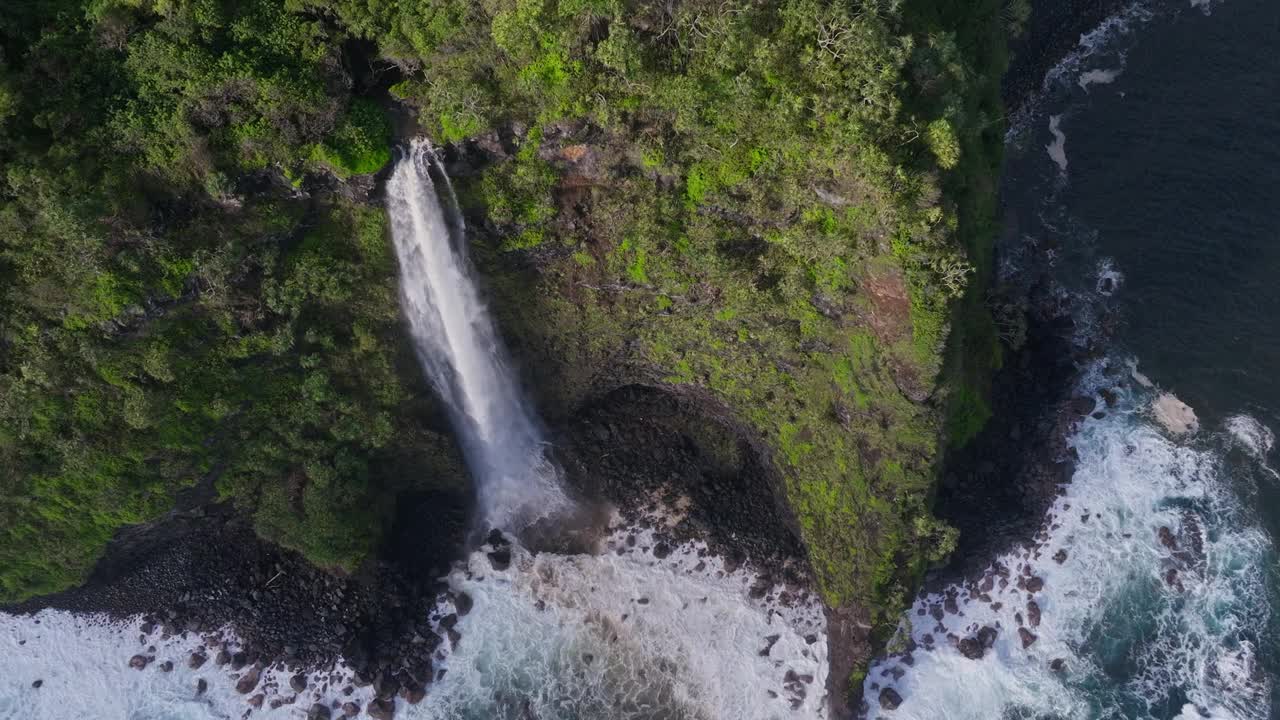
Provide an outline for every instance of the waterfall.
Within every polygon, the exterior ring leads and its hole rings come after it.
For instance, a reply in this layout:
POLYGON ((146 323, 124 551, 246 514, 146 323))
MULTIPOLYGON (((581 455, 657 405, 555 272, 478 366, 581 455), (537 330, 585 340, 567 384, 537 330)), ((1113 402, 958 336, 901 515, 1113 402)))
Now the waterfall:
POLYGON ((417 355, 437 393, 447 405, 477 486, 481 520, 491 527, 518 532, 545 518, 554 517, 571 505, 560 483, 560 470, 548 456, 539 423, 523 397, 510 369, 505 348, 482 302, 465 251, 465 229, 451 185, 429 142, 418 138, 398 161, 387 187, 387 203, 395 248, 399 261, 401 299, 417 355))

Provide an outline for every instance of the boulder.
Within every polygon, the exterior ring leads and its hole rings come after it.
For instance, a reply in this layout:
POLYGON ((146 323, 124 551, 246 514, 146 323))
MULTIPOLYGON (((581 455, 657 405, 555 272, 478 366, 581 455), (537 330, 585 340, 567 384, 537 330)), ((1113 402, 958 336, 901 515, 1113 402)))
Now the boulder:
POLYGON ((1065 660, 1062 658, 1054 658, 1050 663, 1050 669, 1055 672, 1060 672, 1064 671, 1065 667, 1065 660))
POLYGON ((207 691, 208 685, 207 681, 202 678, 197 680, 196 692, 197 696, 203 695, 207 691))
POLYGON ((289 679, 289 687, 296 693, 301 693, 306 690, 308 683, 307 677, 303 674, 300 673, 293 676, 289 679))
POLYGON ((360 705, 350 701, 343 703, 341 708, 344 715, 349 718, 357 717, 360 713, 361 709, 360 705))
POLYGON ((31 685, 32 688, 37 689, 41 688, 43 684, 43 679, 38 679, 33 681, 31 685))
POLYGON ((1044 580, 1036 575, 1027 579, 1025 585, 1027 591, 1033 593, 1041 591, 1044 586, 1044 580))
POLYGON ((503 547, 488 553, 487 556, 494 571, 505 571, 510 567, 511 559, 511 551, 509 547, 503 547))
POLYGON ((882 709, 889 710, 894 710, 899 707, 903 699, 898 692, 891 688, 883 688, 879 695, 879 702, 882 709))
POLYGON ((198 669, 206 663, 208 659, 205 654, 196 652, 198 653, 192 653, 188 661, 189 668, 194 669, 198 669))
POLYGON ((265 701, 265 696, 263 693, 259 693, 250 698, 248 702, 250 706, 256 709, 261 708, 265 701))
POLYGON ((1021 640, 1022 646, 1024 649, 1035 643, 1038 637, 1025 627, 1020 627, 1018 630, 1018 634, 1021 640))
POLYGON ((331 711, 329 707, 320 703, 315 703, 309 709, 306 716, 307 720, 330 720, 331 716, 331 711))
POLYGON ((136 654, 130 658, 128 664, 130 668, 141 670, 145 668, 149 664, 150 660, 148 657, 140 654, 136 654))
POLYGON ((1028 624, 1032 627, 1038 627, 1041 621, 1041 609, 1037 602, 1031 599, 1027 604, 1027 618, 1028 624))
POLYGON ((1052 557, 1053 560, 1059 564, 1061 564, 1065 562, 1068 556, 1066 549, 1059 549, 1052 557))
POLYGON ((371 701, 367 709, 368 716, 374 720, 393 720, 395 713, 395 703, 394 699, 376 699, 371 701))
POLYGON ((958 650, 964 656, 972 660, 982 659, 985 649, 977 638, 969 637, 960 640, 958 644, 958 650))
POLYGON ((454 604, 458 615, 463 616, 467 615, 473 607, 474 603, 473 599, 466 592, 458 592, 454 600, 454 604))
POLYGON ((411 705, 415 705, 421 702, 426 696, 426 691, 424 687, 415 681, 410 680, 404 683, 401 687, 399 693, 400 698, 404 700, 411 705))
POLYGON ((998 630, 990 626, 984 626, 977 632, 977 638, 983 649, 988 649, 992 647, 998 635, 998 630))
POLYGON ((225 666, 231 661, 231 655, 227 650, 223 649, 215 655, 215 664, 219 666, 225 666))
POLYGON ((254 666, 242 675, 236 684, 236 689, 239 694, 247 694, 256 688, 260 678, 260 671, 258 667, 254 666))
POLYGON ((400 682, 388 673, 379 677, 375 685, 375 693, 377 698, 384 700, 394 698, 397 692, 400 688, 400 682))

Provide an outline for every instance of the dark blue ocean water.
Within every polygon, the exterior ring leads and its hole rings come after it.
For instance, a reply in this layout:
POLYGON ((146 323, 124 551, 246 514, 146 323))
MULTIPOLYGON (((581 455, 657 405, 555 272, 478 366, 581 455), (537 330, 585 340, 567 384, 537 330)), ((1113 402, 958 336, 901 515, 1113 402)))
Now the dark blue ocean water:
POLYGON ((918 719, 1263 720, 1280 716, 1280 574, 1274 540, 1280 536, 1280 475, 1273 431, 1280 430, 1280 0, 1148 0, 1133 4, 1081 39, 1077 50, 1051 71, 1039 96, 1010 125, 1002 197, 1012 231, 1001 243, 1001 273, 1011 281, 1047 266, 1076 322, 1075 340, 1082 351, 1080 395, 1095 397, 1101 412, 1085 421, 1070 441, 1078 457, 1074 474, 1033 545, 992 559, 1013 574, 1041 578, 1043 589, 959 584, 946 593, 919 598, 900 628, 917 644, 909 661, 891 655, 874 666, 864 686, 873 717, 918 719), (955 642, 985 626, 999 632, 981 659, 965 658, 955 642), (881 711, 878 694, 890 687, 904 699, 896 711, 881 711), (1196 427, 1185 432, 1177 424, 1192 414, 1196 427))
MULTIPOLYGON (((1132 17, 1127 31, 1110 33, 1049 93, 1010 164, 1005 190, 1019 210, 1039 215, 1040 231, 1061 241, 1059 279, 1081 293, 1110 277, 1118 288, 1103 302, 1115 320, 1111 353, 1137 360, 1143 374, 1193 408, 1202 428, 1198 446, 1221 456, 1221 484, 1239 506, 1230 523, 1256 523, 1272 541, 1280 535, 1280 480, 1270 468, 1280 467, 1275 447, 1265 447, 1262 458, 1240 451, 1238 443, 1210 439, 1244 416, 1273 431, 1280 429, 1280 3, 1273 0, 1224 0, 1207 3, 1153 2, 1136 6, 1149 11, 1132 17), (1044 130, 1053 115, 1064 138, 1065 171, 1039 154, 1055 137, 1044 130), (1113 79, 1089 84, 1089 71, 1102 69, 1113 79)), ((1270 610, 1249 636, 1258 643, 1256 671, 1270 676, 1271 717, 1280 715, 1280 612, 1277 608, 1277 570, 1274 551, 1260 556, 1270 610)), ((1142 602, 1106 626, 1114 632, 1110 650, 1118 679, 1127 676, 1134 646, 1144 641, 1142 602)), ((1124 716, 1176 717, 1171 707, 1135 709, 1124 716)))

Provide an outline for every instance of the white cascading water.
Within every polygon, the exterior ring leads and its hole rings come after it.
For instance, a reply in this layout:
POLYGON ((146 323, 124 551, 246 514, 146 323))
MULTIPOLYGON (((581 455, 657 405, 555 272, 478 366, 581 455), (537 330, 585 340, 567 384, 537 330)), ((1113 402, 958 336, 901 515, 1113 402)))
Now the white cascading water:
POLYGON ((448 405, 477 486, 481 517, 489 526, 518 533, 541 519, 554 517, 571 505, 560 484, 560 471, 548 456, 540 427, 514 380, 503 344, 482 302, 465 253, 465 230, 450 183, 428 140, 417 139, 398 162, 387 185, 387 204, 395 248, 399 260, 401 298, 417 354, 438 394, 448 405), (449 208, 442 206, 441 195, 448 199, 449 208))
MULTIPOLYGON (((435 656, 437 676, 420 705, 398 704, 396 717, 414 720, 821 720, 826 717, 827 636, 821 601, 809 591, 775 585, 765 588, 749 563, 731 568, 695 540, 658 556, 653 531, 627 525, 616 514, 600 539, 599 554, 532 553, 516 544, 505 567, 490 562, 487 544, 471 553, 447 578, 452 591, 470 596, 475 606, 456 621, 456 636, 437 624, 457 609, 445 598, 429 618, 443 641, 435 656)), ((555 519, 571 507, 533 416, 514 385, 499 338, 481 302, 461 244, 464 234, 448 180, 427 141, 416 141, 398 163, 388 185, 388 207, 400 266, 402 298, 417 351, 435 388, 450 407, 477 483, 482 517, 490 526, 517 533, 541 519, 555 519)), ((374 690, 354 684, 340 657, 331 668, 312 672, 305 692, 293 692, 288 678, 297 670, 274 665, 262 671, 258 709, 236 687, 236 674, 212 662, 190 668, 189 655, 216 647, 240 647, 231 627, 211 635, 140 636, 142 619, 119 620, 50 610, 33 617, 0 615, 0 720, 56 720, 91 717, 107 720, 209 720, 239 717, 300 718, 314 702, 334 709, 344 702, 367 708, 374 690), (129 656, 142 651, 156 658, 144 671, 129 667, 129 656)), ((660 528, 670 520, 657 510, 639 525, 660 528)))

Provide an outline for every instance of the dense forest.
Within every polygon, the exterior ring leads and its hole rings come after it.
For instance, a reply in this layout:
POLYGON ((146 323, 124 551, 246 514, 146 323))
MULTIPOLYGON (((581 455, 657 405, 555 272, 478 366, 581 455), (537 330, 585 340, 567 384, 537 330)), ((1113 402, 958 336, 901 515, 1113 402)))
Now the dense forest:
POLYGON ((940 452, 971 437, 986 419, 985 382, 1001 353, 986 297, 1002 119, 998 90, 1006 37, 1026 15, 1017 2, 945 0, 18 0, 0 12, 0 602, 58 590, 83 579, 116 529, 166 512, 185 488, 212 489, 251 515, 260 534, 335 570, 353 571, 376 553, 398 493, 465 482, 458 453, 405 342, 378 183, 400 137, 421 131, 447 150, 494 310, 549 417, 565 416, 586 398, 626 382, 702 386, 767 441, 827 603, 869 607, 876 623, 893 620, 920 570, 946 554, 955 534, 929 512, 940 452))

